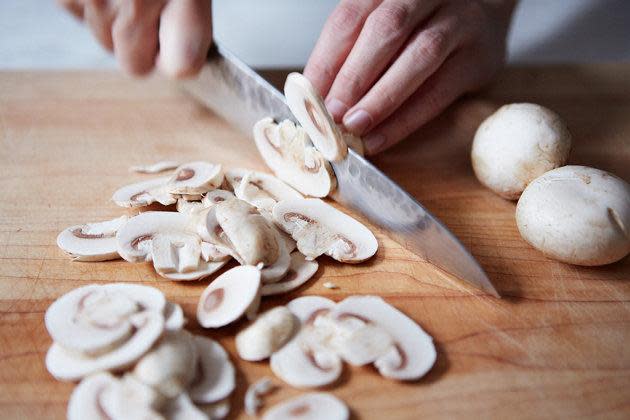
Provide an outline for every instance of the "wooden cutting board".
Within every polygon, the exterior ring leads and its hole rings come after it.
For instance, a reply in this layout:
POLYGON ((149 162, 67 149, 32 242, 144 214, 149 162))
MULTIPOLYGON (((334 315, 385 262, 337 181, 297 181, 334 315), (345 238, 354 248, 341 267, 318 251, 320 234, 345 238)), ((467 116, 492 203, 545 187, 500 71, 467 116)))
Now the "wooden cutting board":
MULTIPOLYGON (((339 383, 328 389, 348 403, 357 419, 470 418, 564 418, 587 417, 630 418, 630 258, 606 267, 583 268, 550 261, 519 238, 514 219, 515 202, 505 201, 480 186, 473 175, 468 156, 472 136, 479 123, 502 103, 531 100, 556 110, 567 120, 576 140, 570 163, 593 165, 630 180, 630 65, 601 66, 510 69, 486 93, 462 100, 406 142, 373 160, 378 166, 440 217, 479 260, 504 298, 500 300, 464 291, 376 229, 380 247, 377 258, 358 266, 341 265, 323 257, 317 276, 294 294, 265 300, 265 308, 285 302, 298 295, 317 294, 339 300, 350 294, 378 294, 416 320, 434 337, 439 353, 435 368, 418 383, 397 383, 382 378, 371 368, 346 369, 339 383), (331 280, 341 288, 331 291, 321 285, 331 280)), ((0 73, 0 357, 0 417, 5 418, 63 418, 73 384, 57 382, 45 371, 44 356, 51 342, 42 322, 45 310, 54 299, 73 288, 93 282, 135 282, 155 286, 184 307, 192 331, 220 339, 237 365, 238 389, 232 399, 233 415, 244 419, 243 394, 248 384, 271 373, 267 363, 245 363, 236 358, 232 336, 242 324, 216 332, 200 330, 193 316, 198 297, 209 282, 175 283, 156 276, 148 265, 122 262, 73 263, 55 246, 56 233, 69 225, 115 217, 124 212, 109 200, 116 187, 149 177, 128 172, 129 166, 166 159, 188 160, 203 159, 231 165, 264 169, 252 142, 175 88, 157 79, 135 81, 113 73, 79 72, 0 73)), ((267 406, 299 393, 284 385, 267 399, 267 406)))

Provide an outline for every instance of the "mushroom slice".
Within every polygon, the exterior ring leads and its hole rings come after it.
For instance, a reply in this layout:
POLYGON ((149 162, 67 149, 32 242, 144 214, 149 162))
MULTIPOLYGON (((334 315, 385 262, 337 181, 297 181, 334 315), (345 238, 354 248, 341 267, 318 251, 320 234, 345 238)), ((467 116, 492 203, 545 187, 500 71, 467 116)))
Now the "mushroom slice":
POLYGON ((208 416, 195 405, 187 393, 183 392, 169 402, 167 406, 164 408, 164 412, 167 419, 172 420, 208 420, 208 416))
POLYGON ((207 415, 210 420, 218 420, 226 418, 230 412, 230 404, 229 397, 225 399, 211 404, 205 404, 199 407, 201 411, 207 415))
POLYGON ((181 330, 172 332, 166 332, 153 348, 146 353, 136 364, 133 370, 133 375, 141 382, 152 387, 168 398, 174 398, 187 388, 195 376, 198 355, 196 346, 190 333, 181 330))
POLYGON ((280 403, 269 409, 263 417, 263 420, 316 419, 337 420, 347 420, 350 414, 348 408, 344 402, 333 395, 329 393, 307 393, 280 403))
POLYGON ((259 361, 268 358, 273 353, 286 344, 292 337, 299 325, 297 318, 285 306, 278 306, 258 316, 254 322, 237 334, 235 340, 237 352, 243 360, 252 361, 259 361))
POLYGON ((347 146, 339 129, 326 108, 322 98, 305 76, 295 72, 288 75, 284 87, 284 91, 288 105, 295 117, 308 133, 316 147, 328 161, 338 161, 344 159, 347 153, 347 146))
POLYGON ((203 241, 201 244, 201 257, 204 261, 208 262, 217 261, 224 261, 229 260, 230 256, 227 249, 223 247, 207 242, 203 241))
POLYGON ((333 312, 335 317, 353 317, 365 320, 387 331, 392 338, 394 343, 388 352, 376 360, 374 364, 382 376, 400 380, 416 380, 425 375, 432 367, 436 359, 436 350, 431 337, 418 326, 414 321, 379 297, 375 296, 352 296, 338 303, 333 312))
POLYGON ((226 171, 226 179, 232 187, 237 197, 253 205, 260 210, 271 212, 273 206, 276 202, 284 199, 297 198, 303 198, 301 194, 274 176, 265 173, 252 171, 241 168, 226 171))
POLYGON ((167 191, 165 187, 170 178, 168 177, 162 177, 131 184, 123 187, 119 189, 113 194, 112 199, 116 204, 122 207, 143 207, 153 203, 158 202, 164 205, 169 205, 176 202, 176 198, 167 191))
POLYGON ((164 329, 164 322, 163 315, 154 311, 145 311, 129 317, 134 330, 132 335, 124 343, 112 350, 99 356, 86 356, 66 349, 57 343, 53 343, 46 355, 46 367, 53 376, 59 380, 73 381, 99 371, 112 370, 118 370, 133 364, 137 360, 157 341, 164 329))
POLYGON ((167 302, 164 311, 165 323, 164 328, 168 331, 174 331, 181 330, 184 326, 186 322, 186 319, 183 312, 182 307, 178 304, 171 302, 167 302))
POLYGON ((301 321, 302 327, 300 331, 295 337, 279 350, 272 354, 270 360, 270 366, 275 375, 290 385, 299 388, 324 386, 337 380, 342 370, 341 359, 333 352, 321 346, 312 347, 314 330, 313 323, 317 317, 328 312, 335 306, 334 302, 328 299, 316 296, 307 296, 292 300, 286 307, 301 321))
POLYGON ((260 263, 269 266, 277 261, 282 250, 278 235, 273 227, 254 207, 242 200, 232 199, 220 203, 215 206, 216 219, 234 249, 244 264, 253 265, 260 263))
POLYGON ((276 261, 272 264, 266 267, 261 270, 261 278, 263 283, 273 283, 282 279, 289 270, 291 261, 290 252, 287 248, 285 242, 282 238, 282 233, 273 226, 273 230, 279 245, 279 255, 276 261))
POLYGON ((177 168, 180 164, 175 161, 160 161, 155 163, 146 165, 138 165, 132 166, 128 169, 132 172, 148 174, 153 174, 177 168))
POLYGON ((177 272, 169 273, 165 273, 157 272, 160 276, 171 280, 178 281, 184 281, 199 280, 207 277, 214 273, 223 267, 229 260, 225 260, 223 261, 213 261, 209 262, 203 261, 199 261, 197 268, 193 271, 183 273, 177 272))
POLYGON ((168 189, 171 194, 202 194, 219 187, 223 181, 223 174, 221 165, 201 161, 197 161, 184 164, 178 167, 173 175, 168 181, 168 189))
POLYGON ((254 124, 253 134, 258 150, 266 164, 275 174, 279 178, 303 194, 319 197, 327 196, 336 186, 336 179, 329 163, 313 146, 304 129, 296 126, 293 122, 286 120, 277 125, 271 118, 265 118, 254 124))
POLYGON ((273 213, 274 221, 297 241, 298 250, 304 254, 308 259, 316 258, 324 253, 341 262, 356 263, 367 260, 377 252, 378 242, 370 230, 358 221, 318 199, 305 199, 303 200, 285 200, 278 203, 275 207, 273 213))
POLYGON ((193 336, 193 340, 199 356, 198 361, 197 374, 190 385, 189 392, 190 397, 195 403, 202 404, 214 403, 224 399, 232 393, 235 387, 235 369, 229 358, 228 354, 219 343, 206 337, 198 336, 193 336))
POLYGON ((275 387, 270 377, 263 377, 248 387, 245 394, 244 400, 245 410, 246 414, 253 417, 257 416, 258 410, 263 405, 260 397, 269 393, 270 393, 275 387))
POLYGON ((124 224, 129 219, 126 215, 115 219, 106 221, 72 226, 62 231, 57 237, 57 246, 70 255, 76 261, 105 261, 120 258, 116 248, 116 233, 124 224))
POLYGON ((235 197, 233 193, 229 191, 221 189, 217 189, 208 192, 202 199, 202 203, 208 208, 219 203, 235 197))
POLYGON ((318 263, 315 261, 307 261, 301 253, 297 252, 293 252, 290 256, 291 259, 289 269, 283 278, 274 283, 268 284, 264 284, 261 289, 262 296, 274 295, 288 292, 296 289, 310 279, 316 272, 318 268, 318 263))
POLYGON ((190 215, 198 214, 200 212, 208 208, 203 202, 197 201, 188 201, 182 198, 177 200, 176 208, 179 213, 190 215))
POLYGON ((162 273, 166 274, 175 272, 184 273, 196 270, 199 264, 201 253, 201 241, 197 234, 183 233, 157 233, 152 236, 151 245, 151 252, 154 267, 158 273, 162 273))
POLYGON ((200 298, 197 309, 197 318, 201 326, 208 328, 218 328, 233 322, 242 316, 246 311, 260 300, 260 290, 261 278, 260 271, 255 266, 238 266, 227 271, 218 277, 205 289, 200 298))
POLYGON ((75 289, 58 298, 47 310, 45 316, 45 322, 47 330, 55 342, 69 350, 90 355, 96 355, 109 350, 128 338, 133 332, 133 327, 130 321, 130 317, 145 307, 150 307, 158 312, 162 311, 165 303, 164 296, 156 289, 144 286, 117 284, 103 286, 89 285, 75 289), (135 299, 142 295, 147 295, 143 300, 135 299), (129 288, 124 286, 137 286, 129 288))

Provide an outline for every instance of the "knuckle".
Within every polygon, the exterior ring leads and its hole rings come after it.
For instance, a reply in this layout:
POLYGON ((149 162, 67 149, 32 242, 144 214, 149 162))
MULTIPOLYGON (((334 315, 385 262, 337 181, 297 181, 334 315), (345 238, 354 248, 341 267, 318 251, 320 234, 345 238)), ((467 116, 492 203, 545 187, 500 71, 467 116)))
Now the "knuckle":
POLYGON ((384 3, 375 10, 368 18, 369 25, 379 36, 388 37, 395 37, 401 34, 408 25, 411 19, 412 12, 409 5, 403 3, 390 2, 384 3))
POLYGON ((447 34, 444 30, 431 29, 423 32, 419 38, 416 47, 411 50, 415 59, 423 62, 439 60, 442 57, 447 53, 449 42, 449 38, 447 34))
POLYGON ((354 69, 343 69, 338 75, 336 81, 335 79, 335 84, 339 86, 343 89, 344 95, 341 95, 343 99, 350 98, 354 98, 362 91, 364 84, 364 79, 359 72, 354 69))
POLYGON ((106 0, 83 0, 85 6, 93 9, 98 10, 103 9, 107 7, 108 1, 106 0))
POLYGON ((332 12, 330 19, 330 23, 334 31, 339 32, 347 32, 348 30, 352 30, 358 27, 362 20, 362 11, 359 5, 359 2, 353 1, 344 1, 332 12))

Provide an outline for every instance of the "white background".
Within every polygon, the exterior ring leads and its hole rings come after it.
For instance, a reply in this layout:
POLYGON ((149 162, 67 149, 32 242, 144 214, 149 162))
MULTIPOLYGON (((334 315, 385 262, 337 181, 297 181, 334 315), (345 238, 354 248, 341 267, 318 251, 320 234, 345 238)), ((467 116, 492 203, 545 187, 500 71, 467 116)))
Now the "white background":
MULTIPOLYGON (((529 63, 608 61, 630 61, 630 0, 522 0, 517 10, 509 40, 509 58, 511 62, 529 63)), ((215 36, 247 62, 255 67, 298 67, 304 64, 326 17, 338 0, 214 0, 215 36)), ((116 66, 115 61, 97 45, 88 30, 59 8, 53 0, 0 0, 0 69, 66 68, 111 68, 116 66)))

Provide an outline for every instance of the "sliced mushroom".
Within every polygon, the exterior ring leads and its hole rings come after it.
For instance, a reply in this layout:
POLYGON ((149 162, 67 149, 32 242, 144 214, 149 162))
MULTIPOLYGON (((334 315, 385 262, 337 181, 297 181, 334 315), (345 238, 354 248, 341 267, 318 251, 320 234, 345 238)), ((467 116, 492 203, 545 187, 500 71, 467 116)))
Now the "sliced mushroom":
POLYGON ((307 261, 301 253, 297 252, 293 252, 290 256, 291 261, 290 264, 289 269, 283 278, 275 283, 265 284, 262 286, 261 291, 262 296, 272 295, 285 293, 296 289, 310 279, 316 272, 318 268, 318 263, 315 261, 307 261))
POLYGON ((222 247, 205 241, 201 243, 201 256, 204 261, 208 262, 212 262, 225 261, 230 259, 229 251, 224 247, 222 247))
POLYGON ((146 165, 138 165, 130 167, 130 171, 133 172, 149 174, 153 174, 177 168, 180 164, 175 161, 160 161, 155 163, 146 165))
POLYGON ((208 208, 219 203, 235 197, 233 193, 229 191, 222 189, 217 189, 208 192, 201 201, 208 208))
POLYGON ((258 316, 254 322, 237 334, 235 340, 237 352, 243 360, 252 361, 258 361, 266 359, 283 346, 291 339, 295 332, 299 327, 299 322, 295 316, 284 306, 278 306, 258 316))
POLYGON ((199 202, 203 199, 204 195, 202 194, 178 194, 179 198, 189 202, 199 202))
POLYGON ((374 364, 382 376, 400 380, 416 380, 425 375, 432 367, 436 359, 436 350, 431 337, 411 319, 378 296, 351 296, 337 304, 333 312, 335 317, 353 317, 367 321, 385 330, 392 338, 394 343, 388 352, 376 360, 374 364))
POLYGON ((165 417, 170 420, 208 420, 208 416, 194 404, 187 393, 183 392, 173 399, 169 401, 168 405, 164 408, 165 417))
POLYGON ((143 383, 152 387, 166 397, 174 398, 186 389, 195 376, 198 356, 197 349, 192 337, 188 332, 181 330, 168 332, 137 362, 133 370, 133 375, 143 383))
POLYGON ((225 418, 229 415, 230 411, 230 402, 229 397, 225 399, 211 404, 205 404, 199 407, 208 417, 211 420, 220 420, 225 418))
POLYGON ((272 228, 276 237, 276 240, 279 245, 279 255, 276 261, 272 264, 266 267, 263 267, 261 271, 261 278, 263 283, 267 284, 277 282, 283 278, 289 270, 291 261, 290 252, 286 246, 286 242, 282 239, 282 235, 285 232, 281 232, 273 225, 272 228))
POLYGON ((147 206, 155 202, 165 205, 169 205, 176 202, 176 198, 166 190, 166 185, 170 178, 168 177, 161 177, 128 185, 119 189, 113 194, 112 199, 117 205, 124 207, 140 207, 147 206))
POLYGON ((195 271, 198 267, 201 256, 201 239, 194 233, 185 233, 170 232, 166 233, 156 233, 152 235, 151 242, 151 253, 154 267, 158 273, 163 274, 176 273, 185 273, 195 271))
POLYGON ((330 393, 307 393, 278 404, 268 410, 262 420, 311 419, 316 420, 320 419, 333 420, 347 420, 350 414, 349 410, 345 403, 330 393))
POLYGON ((176 208, 179 213, 190 215, 198 214, 200 212, 208 208, 203 202, 199 201, 188 201, 182 198, 177 200, 176 208))
POLYGON ((299 333, 288 343, 279 350, 272 354, 270 360, 270 366, 275 375, 290 385, 298 388, 323 386, 334 382, 342 372, 342 360, 333 352, 323 347, 314 348, 311 344, 315 341, 311 335, 315 333, 313 323, 317 317, 330 311, 335 305, 333 301, 317 296, 307 296, 292 300, 287 306, 292 313, 300 319, 302 325, 299 333))
POLYGON ((57 343, 53 343, 46 356, 46 367, 53 376, 59 380, 73 381, 99 371, 122 369, 135 363, 156 341, 164 331, 164 319, 162 314, 154 311, 146 311, 132 315, 129 319, 133 327, 133 334, 119 346, 110 351, 97 356, 86 356, 66 349, 57 343))
POLYGON ((158 290, 150 287, 137 285, 117 284, 104 285, 106 286, 90 285, 75 289, 58 298, 47 310, 45 316, 45 322, 47 330, 55 342, 69 350, 90 355, 97 355, 107 351, 124 341, 134 333, 131 317, 143 309, 150 309, 162 313, 165 303, 164 295, 158 290))
POLYGON ((210 191, 202 197, 200 201, 188 201, 180 198, 177 202, 177 210, 178 212, 190 215, 199 215, 204 211, 217 204, 230 198, 234 198, 234 194, 232 192, 220 189, 210 191))
POLYGON ((67 253, 76 261, 104 261, 120 258, 116 248, 116 233, 128 220, 128 216, 122 216, 115 219, 102 222, 84 224, 72 226, 62 231, 57 238, 57 246, 67 253))
POLYGON ((276 223, 297 241, 298 250, 309 259, 316 258, 324 253, 341 262, 356 263, 367 260, 377 252, 378 242, 370 230, 358 221, 318 199, 306 199, 304 200, 285 200, 280 202, 274 207, 273 216, 276 223))
POLYGON ((181 330, 184 326, 186 322, 182 308, 179 304, 168 302, 167 303, 164 310, 165 324, 165 330, 174 331, 181 330))
POLYGON ((276 176, 300 192, 310 196, 325 197, 336 187, 336 179, 329 163, 313 146, 304 129, 297 127, 288 119, 276 125, 271 118, 266 118, 256 123, 253 130, 254 138, 258 149, 267 166, 274 172, 276 176))
POLYGON ((238 266, 227 271, 218 277, 205 289, 200 298, 197 309, 197 318, 201 326, 208 328, 217 328, 228 324, 240 318, 243 314, 260 301, 260 293, 261 275, 259 269, 253 266, 238 266))
POLYGON ((301 194, 274 176, 260 172, 256 172, 241 168, 238 168, 227 171, 225 177, 230 184, 237 198, 245 201, 254 206, 261 211, 270 213, 276 202, 284 199, 295 198, 303 198, 301 194))
POLYGON ((288 105, 295 117, 308 133, 316 147, 328 161, 338 161, 346 157, 347 151, 347 146, 339 129, 326 108, 322 99, 308 79, 301 74, 295 72, 288 75, 284 87, 284 91, 288 105))
POLYGON ((206 404, 218 402, 228 397, 233 391, 235 387, 235 369, 231 362, 227 353, 219 343, 206 337, 198 336, 194 336, 193 339, 199 356, 198 361, 197 373, 191 384, 188 392, 192 400, 199 404, 206 404))
POLYGON ((184 281, 199 280, 209 276, 213 274, 222 268, 229 260, 224 260, 222 261, 212 261, 208 262, 204 261, 199 261, 197 268, 193 271, 182 273, 177 272, 171 273, 162 273, 158 272, 159 275, 165 278, 176 281, 184 281))
POLYGON ((184 164, 178 167, 173 175, 168 181, 168 189, 171 194, 202 194, 219 187, 223 181, 223 174, 221 165, 213 164, 207 162, 197 161, 184 164))
POLYGON ((262 406, 262 401, 260 397, 267 394, 272 391, 275 387, 271 379, 267 377, 263 377, 248 387, 244 399, 245 410, 246 414, 253 417, 257 416, 259 408, 262 406))

